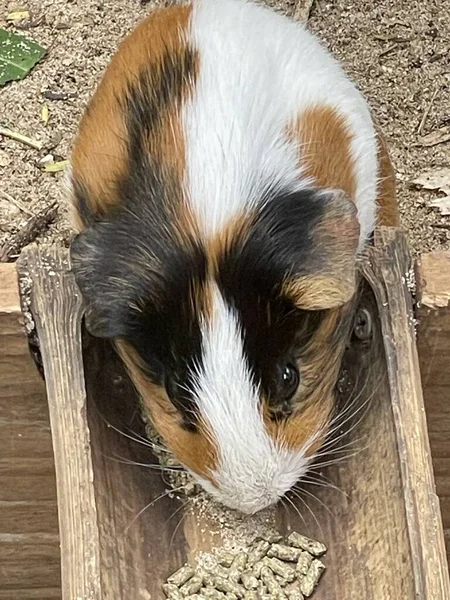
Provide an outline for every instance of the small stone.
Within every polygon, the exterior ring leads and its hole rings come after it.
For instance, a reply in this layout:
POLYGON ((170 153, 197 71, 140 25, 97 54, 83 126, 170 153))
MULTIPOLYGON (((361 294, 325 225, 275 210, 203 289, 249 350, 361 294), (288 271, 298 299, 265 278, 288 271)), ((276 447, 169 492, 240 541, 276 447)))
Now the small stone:
POLYGON ((301 549, 288 546, 280 544, 273 544, 269 549, 267 553, 267 557, 274 557, 284 561, 293 562, 297 562, 300 555, 302 551, 301 549))
POLYGON ((167 579, 167 583, 175 585, 179 588, 195 575, 195 570, 189 565, 185 565, 174 573, 167 579))
POLYGON ((313 592, 319 581, 322 574, 325 569, 325 565, 319 560, 315 559, 312 562, 307 574, 303 577, 300 583, 300 589, 303 595, 307 597, 311 596, 313 592))
POLYGON ((319 557, 326 553, 327 549, 325 545, 321 542, 313 540, 296 532, 292 532, 287 539, 287 543, 290 545, 308 552, 314 556, 319 557))
POLYGON ((313 558, 308 552, 304 551, 299 556, 296 568, 297 577, 301 579, 301 578, 307 574, 311 565, 313 558))

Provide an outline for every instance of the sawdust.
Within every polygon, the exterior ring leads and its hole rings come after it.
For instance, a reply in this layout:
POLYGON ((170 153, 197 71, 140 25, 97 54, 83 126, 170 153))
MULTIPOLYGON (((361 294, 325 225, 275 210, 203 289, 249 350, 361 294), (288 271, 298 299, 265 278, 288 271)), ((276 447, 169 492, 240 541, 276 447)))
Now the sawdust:
MULTIPOLYGON (((439 197, 439 192, 408 188, 408 183, 419 172, 450 165, 450 141, 446 134, 450 121, 450 0, 334 0, 315 0, 308 26, 322 38, 365 94, 387 139, 397 174, 402 220, 409 233, 410 242, 415 252, 450 248, 450 219, 430 204, 439 197)), ((1 125, 43 142, 41 152, 0 136, 0 189, 9 195, 0 195, 0 245, 31 217, 19 205, 34 213, 56 200, 60 206, 57 220, 38 239, 39 243, 55 243, 67 245, 72 235, 61 175, 44 172, 39 161, 50 153, 55 161, 67 159, 79 118, 119 40, 153 7, 164 3, 151 1, 143 7, 137 0, 25 0, 21 2, 6 2, 0 9, 0 26, 23 33, 48 48, 48 54, 26 79, 0 89, 1 125), (24 9, 30 11, 30 18, 15 25, 6 21, 7 13, 24 9), (41 117, 45 113, 48 106, 48 123, 41 117), (52 100, 48 98, 61 97, 65 100, 52 100)), ((293 16, 298 8, 296 0, 265 0, 276 10, 293 16)))

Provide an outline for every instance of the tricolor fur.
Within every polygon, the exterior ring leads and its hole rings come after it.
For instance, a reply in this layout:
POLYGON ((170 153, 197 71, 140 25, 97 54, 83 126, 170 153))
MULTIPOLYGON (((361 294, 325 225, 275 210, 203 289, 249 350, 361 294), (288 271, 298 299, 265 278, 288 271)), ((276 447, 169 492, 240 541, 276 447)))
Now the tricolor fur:
MULTIPOLYGON (((356 258, 373 231, 383 175, 378 155, 390 164, 378 142, 366 103, 336 62, 303 27, 260 7, 236 0, 199 0, 189 5, 167 8, 152 14, 121 44, 83 118, 73 151, 71 179, 79 233, 72 246, 73 269, 86 301, 88 327, 94 334, 114 339, 157 429, 180 459, 216 497, 230 506, 252 513, 278 500, 303 474, 324 439, 333 413, 335 384, 351 322, 356 258), (279 370, 289 363, 297 365, 301 379, 293 398, 280 397, 279 370)), ((386 192, 383 202, 390 203, 393 195, 386 192)))

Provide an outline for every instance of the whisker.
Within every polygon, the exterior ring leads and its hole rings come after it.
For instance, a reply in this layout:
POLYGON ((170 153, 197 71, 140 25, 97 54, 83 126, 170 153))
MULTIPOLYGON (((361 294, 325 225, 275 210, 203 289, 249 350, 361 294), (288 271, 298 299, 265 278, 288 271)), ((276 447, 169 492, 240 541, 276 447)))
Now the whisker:
POLYGON ((167 490, 162 494, 153 500, 141 509, 126 528, 124 531, 125 535, 130 528, 143 513, 152 506, 158 501, 167 496, 178 491, 181 491, 186 486, 180 486, 180 487, 167 490))
POLYGON ((102 453, 103 457, 114 462, 115 462, 132 466, 137 466, 145 468, 152 469, 165 472, 173 472, 177 473, 182 472, 183 468, 181 467, 166 467, 161 465, 150 463, 144 463, 130 460, 121 458, 122 457, 117 457, 106 455, 102 453))
MULTIPOLYGON (((322 537, 325 537, 323 531, 323 530, 317 518, 311 508, 308 504, 297 492, 293 491, 294 496, 298 498, 304 505, 310 513, 312 516, 317 526, 321 533, 322 537)), ((295 508, 295 504, 291 501, 292 504, 295 508)))
POLYGON ((305 519, 301 513, 299 509, 291 499, 286 495, 285 494, 284 499, 288 501, 294 509, 303 522, 306 528, 306 523, 305 519))

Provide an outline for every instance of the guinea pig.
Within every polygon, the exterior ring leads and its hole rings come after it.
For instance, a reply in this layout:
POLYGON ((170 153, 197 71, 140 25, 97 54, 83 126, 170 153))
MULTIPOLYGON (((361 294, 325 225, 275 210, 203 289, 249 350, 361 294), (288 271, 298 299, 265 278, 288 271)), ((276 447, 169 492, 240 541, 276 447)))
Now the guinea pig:
POLYGON ((222 504, 252 514, 278 501, 303 476, 327 437, 335 412, 335 391, 343 354, 352 326, 358 257, 370 241, 375 225, 397 222, 392 167, 365 100, 337 62, 303 26, 265 8, 239 0, 194 0, 153 12, 120 44, 83 116, 72 152, 70 178, 77 233, 71 247, 72 268, 85 302, 87 329, 95 336, 111 339, 126 365, 149 417, 169 448, 200 484, 222 504))

